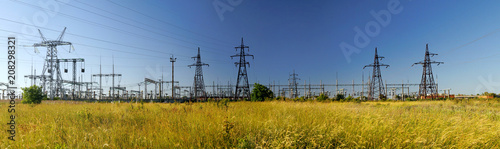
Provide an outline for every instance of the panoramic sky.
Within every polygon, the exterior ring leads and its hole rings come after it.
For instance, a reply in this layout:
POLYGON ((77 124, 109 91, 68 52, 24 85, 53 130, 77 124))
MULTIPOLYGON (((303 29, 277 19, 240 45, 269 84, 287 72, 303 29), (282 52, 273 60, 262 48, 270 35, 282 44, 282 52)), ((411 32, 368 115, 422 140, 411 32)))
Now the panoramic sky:
MULTIPOLYGON (((366 81, 372 69, 362 67, 373 62, 374 50, 378 46, 378 54, 385 57, 381 62, 391 66, 382 68, 383 79, 389 83, 420 83, 422 72, 422 65, 411 65, 424 59, 425 45, 429 44, 430 52, 439 54, 431 59, 445 63, 441 65, 432 65, 435 77, 440 89, 450 88, 452 93, 477 94, 485 91, 500 93, 500 69, 496 69, 500 52, 500 1, 482 1, 382 0, 378 1, 366 0, 335 1, 323 0, 316 1, 296 0, 251 1, 247 0, 185 0, 181 1, 167 0, 146 1, 128 0, 6 0, 1 2, 2 6, 0 20, 0 38, 16 36, 18 43, 18 73, 20 86, 29 86, 31 82, 22 76, 31 74, 32 63, 37 74, 41 74, 47 49, 28 47, 41 41, 38 28, 47 39, 56 40, 62 30, 67 27, 63 40, 73 43, 74 51, 68 46, 58 47, 58 58, 84 58, 86 72, 77 74, 86 82, 91 81, 91 74, 98 74, 100 62, 103 74, 112 73, 112 67, 114 62, 114 72, 123 75, 116 83, 128 89, 138 90, 137 84, 146 78, 170 80, 172 67, 169 59, 172 55, 178 59, 175 65, 175 77, 182 86, 193 85, 194 68, 186 67, 195 61, 190 58, 197 54, 197 47, 201 48, 202 61, 211 66, 203 68, 205 84, 235 84, 238 69, 234 64, 238 59, 230 59, 231 55, 237 54, 234 47, 240 45, 243 36, 245 45, 250 46, 249 53, 254 55, 256 59, 247 59, 250 64, 248 71, 250 85, 256 82, 263 84, 273 83, 288 84, 289 74, 295 70, 301 79, 298 84, 303 84, 304 80, 313 84, 334 84, 338 73, 339 83, 361 83, 363 73, 366 81)), ((0 52, 0 62, 7 63, 7 50, 0 52)), ((6 72, 7 68, 3 67, 5 71, 0 72, 0 82, 7 82, 6 72)), ((103 79, 103 88, 111 87, 111 79, 103 79)), ((64 80, 71 80, 72 74, 62 72, 64 80)), ((71 73, 72 65, 62 64, 62 69, 67 67, 71 73)), ((7 42, 1 42, 0 46, 7 48, 7 42)))

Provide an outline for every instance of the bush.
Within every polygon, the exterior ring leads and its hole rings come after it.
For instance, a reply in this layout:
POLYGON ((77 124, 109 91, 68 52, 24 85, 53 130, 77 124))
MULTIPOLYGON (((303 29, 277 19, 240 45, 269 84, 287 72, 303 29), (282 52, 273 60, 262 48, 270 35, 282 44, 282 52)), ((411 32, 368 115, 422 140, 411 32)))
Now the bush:
POLYGON ((407 96, 406 101, 416 101, 418 100, 414 98, 410 98, 408 97, 407 96))
POLYGON ((302 102, 306 101, 304 98, 304 96, 300 96, 302 97, 293 98, 292 100, 296 102, 302 102))
POLYGON ((348 101, 349 102, 354 100, 354 98, 353 97, 349 95, 344 101, 348 101))
POLYGON ((353 97, 352 102, 361 103, 361 97, 356 97, 358 98, 354 98, 353 97))
POLYGON ((383 95, 379 95, 379 99, 382 101, 386 101, 387 99, 387 97, 383 95))
POLYGON ((273 96, 273 92, 268 88, 260 84, 256 83, 255 82, 251 95, 251 101, 263 101, 267 98, 272 98, 273 96))
POLYGON ((340 101, 346 98, 345 97, 343 94, 337 94, 334 100, 336 101, 340 101))
POLYGON ((22 92, 23 98, 22 103, 25 104, 40 104, 42 100, 45 96, 46 99, 46 95, 43 94, 42 89, 40 86, 32 85, 34 86, 23 88, 21 88, 23 92, 23 94, 22 92))
POLYGON ((317 101, 324 101, 328 99, 329 97, 326 95, 322 93, 321 92, 320 96, 317 97, 317 101))

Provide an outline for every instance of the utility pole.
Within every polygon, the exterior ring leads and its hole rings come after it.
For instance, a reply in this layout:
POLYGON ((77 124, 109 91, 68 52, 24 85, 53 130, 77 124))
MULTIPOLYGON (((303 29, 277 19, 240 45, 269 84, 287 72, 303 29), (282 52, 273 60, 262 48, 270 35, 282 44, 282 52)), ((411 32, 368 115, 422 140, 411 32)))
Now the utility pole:
POLYGON ((362 89, 360 99, 363 100, 364 100, 363 95, 364 97, 364 74, 362 71, 362 89))
POLYGON ((177 58, 174 58, 173 54, 170 59, 170 61, 172 64, 172 82, 171 80, 172 86, 172 99, 176 100, 175 99, 175 94, 174 79, 174 63, 175 63, 177 58))
MULTIPOLYGON (((90 94, 93 94, 89 97, 91 98, 94 97, 95 98, 93 91, 93 77, 92 76, 90 77, 91 81, 90 94)), ((92 74, 92 70, 91 68, 91 72, 92 74)))
POLYGON ((279 96, 282 98, 284 97, 281 97, 282 96, 281 91, 281 85, 279 80, 278 82, 279 86, 278 87, 278 96, 279 96))
POLYGON ((370 82, 369 91, 368 100, 372 100, 376 99, 380 100, 382 98, 386 98, 384 85, 382 79, 380 68, 380 66, 385 66, 386 68, 390 66, 388 65, 379 63, 379 60, 381 60, 385 57, 381 56, 379 56, 377 52, 377 48, 375 48, 375 54, 374 61, 372 64, 364 66, 363 69, 367 67, 373 67, 373 71, 372 78, 370 82))
POLYGON ((143 82, 139 82, 141 83, 138 83, 138 88, 139 86, 138 91, 138 97, 141 98, 142 98, 141 91, 140 92, 141 88, 140 87, 143 82))
MULTIPOLYGON (((33 57, 32 59, 31 72, 31 76, 35 75, 33 73, 33 57)), ((31 79, 30 82, 31 82, 31 86, 35 85, 33 83, 33 81, 35 79, 31 79)), ((3 99, 3 98, 4 97, 0 98, 3 99)))
POLYGON ((423 70, 421 82, 419 86, 419 97, 417 98, 422 98, 426 99, 427 98, 427 94, 430 94, 432 99, 434 99, 437 95, 437 84, 435 84, 432 71, 431 65, 434 64, 444 64, 444 62, 441 62, 431 61, 430 57, 434 57, 432 56, 437 55, 439 54, 430 53, 428 48, 428 44, 426 44, 425 58, 424 61, 418 62, 419 63, 414 63, 412 66, 419 64, 423 65, 423 70))
POLYGON ((354 84, 354 80, 352 80, 352 95, 353 99, 355 95, 354 84))
POLYGON ((404 95, 404 80, 402 80, 402 97, 401 98, 403 102, 405 100, 404 95))
POLYGON ((112 95, 114 99, 114 56, 112 56, 112 65, 113 63, 112 68, 112 76, 113 74, 112 81, 112 95))
POLYGON ((311 78, 309 78, 309 92, 307 92, 307 95, 310 97, 312 97, 311 90, 311 78))
POLYGON ((324 88, 322 82, 322 80, 320 80, 320 93, 321 95, 324 91, 324 88))
POLYGON ((101 89, 100 97, 98 98, 103 99, 101 98, 102 96, 102 77, 111 77, 112 79, 112 87, 110 89, 110 93, 109 91, 110 95, 111 93, 110 98, 111 96, 112 95, 114 99, 115 95, 114 97, 114 90, 115 88, 114 83, 115 77, 118 77, 120 81, 121 79, 122 74, 115 74, 114 71, 114 63, 113 61, 112 74, 102 74, 102 67, 100 63, 100 73, 98 74, 94 74, 91 76, 95 77, 99 77, 100 79, 100 83, 99 81, 100 87, 100 91, 101 89), (111 92, 112 90, 112 93, 111 92))
POLYGON ((387 79, 385 82, 385 93, 386 97, 385 95, 386 99, 388 94, 387 92, 388 90, 387 83, 387 79))
POLYGON ((159 85, 160 90, 159 88, 160 95, 160 99, 164 99, 162 97, 164 87, 163 86, 163 80, 164 82, 163 73, 163 65, 162 68, 162 77, 160 81, 159 80, 160 84, 160 87, 159 85))
POLYGON ((338 87, 338 72, 336 72, 336 96, 339 92, 338 87))
POLYGON ((240 53, 236 55, 230 56, 232 60, 233 57, 238 57, 240 58, 239 62, 235 62, 235 65, 239 67, 238 76, 236 82, 236 88, 234 98, 236 100, 241 97, 242 99, 247 98, 247 100, 250 100, 250 90, 248 80, 248 76, 246 66, 248 65, 250 68, 250 65, 248 61, 247 63, 245 58, 248 56, 251 56, 253 60, 254 56, 249 54, 245 54, 244 50, 247 49, 248 52, 249 50, 249 46, 245 46, 242 37, 241 44, 239 47, 235 47, 236 51, 239 49, 240 53))
POLYGON ((304 80, 304 98, 308 99, 307 98, 306 85, 306 80, 304 80))
POLYGON ((451 89, 449 87, 448 89, 444 89, 445 93, 446 91, 448 92, 444 94, 448 95, 448 100, 450 97, 451 92, 450 94, 451 89))
POLYGON ((276 94, 275 89, 275 80, 273 80, 273 95, 274 93, 273 98, 278 97, 274 94, 276 94))
POLYGON ((100 91, 99 100, 103 99, 102 98, 102 90, 103 92, 102 85, 102 69, 101 56, 100 58, 100 69, 99 76, 100 80, 99 84, 100 88, 99 87, 100 91))

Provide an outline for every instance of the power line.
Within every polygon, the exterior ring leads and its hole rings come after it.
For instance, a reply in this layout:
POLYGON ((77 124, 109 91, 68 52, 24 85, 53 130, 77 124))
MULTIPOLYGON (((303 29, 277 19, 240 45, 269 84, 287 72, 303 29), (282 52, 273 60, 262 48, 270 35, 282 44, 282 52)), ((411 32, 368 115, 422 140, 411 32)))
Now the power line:
MULTIPOLYGON (((173 54, 160 51, 157 51, 139 47, 133 46, 128 45, 114 42, 90 37, 69 33, 66 34, 89 39, 103 42, 105 43, 118 45, 135 49, 143 50, 153 52, 157 52, 165 54, 173 54)), ((126 53, 151 57, 163 58, 165 57, 154 55, 148 55, 141 53, 132 52, 121 50, 119 50, 108 48, 96 46, 86 44, 76 43, 73 42, 74 45, 78 45, 95 48, 111 51, 118 52, 126 53)), ((32 25, 7 19, 3 18, 0 18, 0 20, 8 21, 9 22, 37 27, 37 26, 32 25)), ((26 34, 8 30, 0 29, 2 31, 14 33, 29 36, 36 37, 38 36, 26 34)), ((56 30, 44 27, 40 27, 40 28, 52 31, 56 31, 56 30)), ((181 55, 178 56, 189 58, 189 56, 181 55)), ((221 61, 219 60, 213 60, 216 61, 221 61)), ((35 41, 33 40, 32 40, 30 41, 35 41)))
POLYGON ((125 9, 127 9, 138 14, 145 16, 149 18, 163 23, 177 28, 194 34, 208 38, 215 40, 221 41, 221 42, 226 43, 227 43, 226 41, 222 41, 218 39, 194 32, 181 27, 173 24, 156 18, 135 10, 119 4, 114 2, 110 0, 107 1, 109 2, 125 9))
MULTIPOLYGON (((86 3, 75 0, 77 2, 92 8, 97 9, 104 12, 115 15, 116 16, 132 21, 136 23, 137 23, 161 30, 162 30, 169 33, 180 36, 183 36, 187 38, 188 37, 180 34, 177 34, 173 32, 171 32, 162 28, 155 27, 148 24, 143 23, 140 21, 135 20, 116 13, 114 13, 110 11, 96 7, 86 3)), ((215 43, 213 44, 217 44, 221 45, 223 44, 215 43)), ((65 3, 63 4, 70 5, 66 3, 65 3)), ((216 38, 210 38, 213 39, 218 39, 216 38)), ((179 27, 174 25, 173 25, 175 27, 179 27)), ((225 42, 220 42, 223 43, 227 43, 225 42)), ((203 40, 199 40, 197 41, 201 41, 203 40)), ((72 6, 75 7, 77 6, 72 6)), ((167 24, 170 25, 172 24, 167 24)), ((225 44, 228 45, 230 44, 225 44)), ((194 33, 193 31, 192 33, 194 33)), ((201 35, 200 33, 199 35, 201 35)))
MULTIPOLYGON (((190 41, 189 41, 177 38, 163 34, 153 31, 149 29, 145 28, 132 24, 107 16, 94 12, 69 4, 65 3, 60 3, 77 9, 78 9, 92 14, 100 16, 104 18, 108 19, 124 24, 140 29, 151 33, 165 37, 174 39, 180 41, 188 43, 195 45, 197 45, 198 44, 190 41)), ((152 25, 148 25, 146 26, 155 28, 157 27, 150 26, 152 25)), ((135 22, 137 22, 138 21, 132 20, 135 22)), ((140 23, 140 22, 138 23, 143 24, 145 23, 140 23)))
MULTIPOLYGON (((120 29, 92 21, 91 21, 77 17, 59 12, 58 12, 38 6, 24 2, 20 1, 14 1, 28 6, 29 6, 37 8, 42 10, 49 11, 57 13, 59 13, 63 16, 80 21, 91 24, 96 25, 109 29, 117 31, 131 35, 140 36, 140 37, 158 41, 163 42, 167 42, 183 47, 187 49, 192 49, 192 47, 190 47, 183 45, 175 43, 168 41, 159 40, 159 39, 146 36, 135 33, 128 31, 120 29)), ((88 38, 90 39, 92 37, 88 37, 79 35, 73 35, 76 36, 84 38, 88 38)), ((213 52, 218 53, 215 51, 205 51, 208 52, 213 52)), ((148 31, 157 34, 157 33, 147 30, 148 31)), ((169 37, 165 35, 161 35, 167 37, 169 37)), ((22 23, 20 24, 24 24, 26 23, 22 23)), ((29 26, 33 26, 35 25, 31 25, 29 26)), ((158 52, 160 51, 156 51, 154 52, 158 52)), ((125 22, 120 22, 123 23, 125 22)), ((28 25, 30 24, 25 24, 28 25)), ((140 28, 143 29, 145 28, 140 28)), ((214 49, 216 48, 211 48, 214 49)), ((171 54, 173 53, 168 53, 171 54)))

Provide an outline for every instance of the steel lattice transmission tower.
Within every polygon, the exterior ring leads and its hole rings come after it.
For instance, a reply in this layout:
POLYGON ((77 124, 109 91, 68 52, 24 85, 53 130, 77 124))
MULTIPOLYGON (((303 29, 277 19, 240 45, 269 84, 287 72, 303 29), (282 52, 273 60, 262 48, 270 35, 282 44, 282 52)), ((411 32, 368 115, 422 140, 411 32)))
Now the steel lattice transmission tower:
POLYGON ((370 82, 368 96, 368 100, 372 100, 377 99, 379 100, 383 98, 386 98, 385 92, 385 88, 383 82, 381 74, 380 66, 385 66, 386 68, 390 66, 388 65, 379 63, 379 60, 381 60, 385 57, 381 56, 379 56, 377 52, 377 48, 375 48, 375 55, 373 64, 367 65, 363 67, 363 69, 367 67, 373 67, 373 71, 372 78, 370 82))
MULTIPOLYGON (((49 97, 50 95, 50 99, 54 99, 55 95, 63 92, 62 89, 62 78, 60 70, 59 63, 56 61, 58 60, 57 53, 57 46, 68 45, 69 45, 74 49, 71 42, 63 41, 62 40, 63 37, 66 29, 66 26, 60 35, 57 40, 48 40, 43 36, 42 32, 38 29, 40 35, 42 40, 42 42, 33 44, 34 47, 47 47, 47 52, 45 61, 42 73, 42 76, 49 72, 48 85, 48 89, 50 92, 49 97), (54 80, 54 76, 56 80, 55 82, 54 80)), ((46 85, 47 81, 44 77, 43 82, 43 88, 45 92, 47 89, 46 85)))
POLYGON ((235 47, 236 51, 239 49, 240 53, 236 55, 231 56, 231 58, 235 57, 239 57, 240 61, 239 62, 235 62, 235 65, 239 67, 238 75, 236 85, 235 95, 234 96, 235 100, 236 100, 241 97, 242 98, 247 98, 247 100, 250 100, 250 91, 246 66, 248 65, 250 68, 250 65, 248 61, 247 63, 245 57, 250 56, 251 56, 253 60, 254 56, 249 54, 245 54, 244 50, 247 49, 248 52, 249 50, 249 46, 245 46, 242 37, 241 44, 239 47, 235 47))
POLYGON ((428 44, 426 44, 426 48, 425 57, 424 61, 419 62, 412 65, 413 66, 417 64, 421 64, 423 66, 423 70, 421 82, 419 86, 419 98, 423 98, 426 99, 429 93, 432 99, 434 99, 437 95, 437 84, 435 84, 433 76, 432 69, 431 65, 434 64, 444 64, 444 62, 441 62, 431 61, 430 57, 431 57, 439 54, 430 53, 429 51, 428 44))
POLYGON ((194 79, 194 96, 196 100, 199 97, 206 97, 205 94, 205 88, 203 76, 202 66, 209 66, 209 64, 202 63, 201 60, 200 49, 198 46, 198 53, 196 57, 191 57, 197 62, 191 65, 188 65, 188 67, 196 66, 195 74, 194 79))
POLYGON ((291 81, 291 84, 290 82, 289 87, 291 91, 291 98, 297 98, 299 96, 298 91, 298 85, 297 80, 300 80, 300 78, 296 77, 299 75, 295 73, 295 69, 293 72, 294 73, 289 75, 289 81, 291 81))

